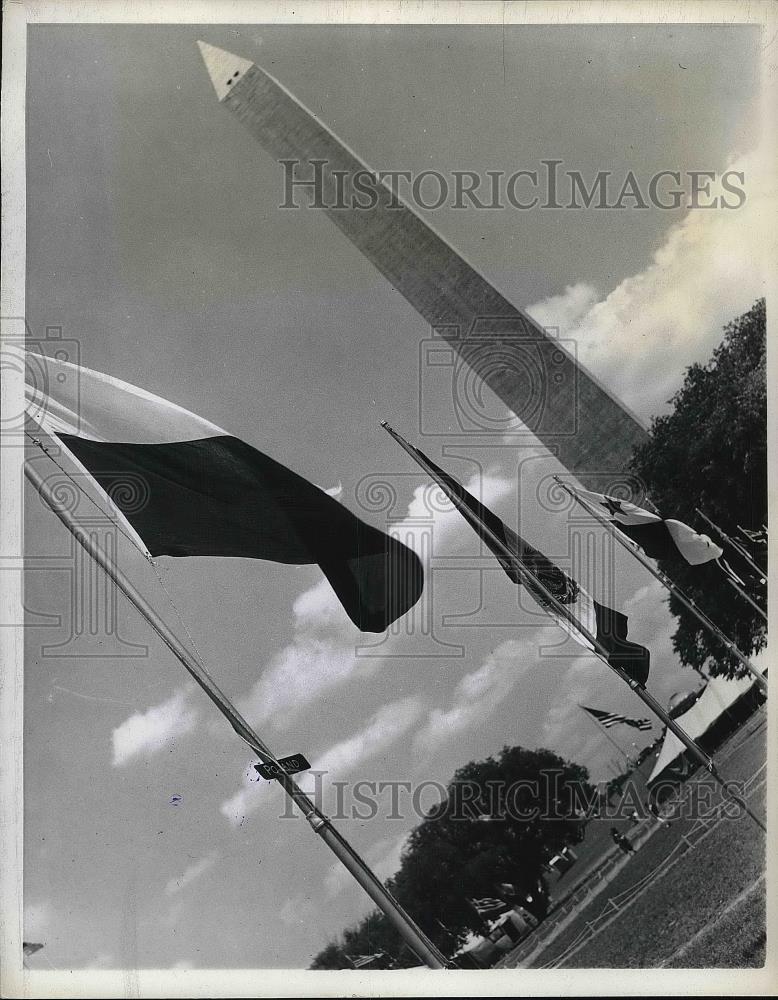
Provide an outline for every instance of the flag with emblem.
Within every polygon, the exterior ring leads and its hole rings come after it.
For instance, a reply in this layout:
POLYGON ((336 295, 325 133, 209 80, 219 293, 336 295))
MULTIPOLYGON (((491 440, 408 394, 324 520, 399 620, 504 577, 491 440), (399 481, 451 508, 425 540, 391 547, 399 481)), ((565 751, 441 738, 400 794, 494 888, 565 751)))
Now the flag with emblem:
POLYGON ((568 576, 541 552, 529 544, 471 494, 452 476, 441 469, 421 451, 410 444, 384 421, 383 426, 438 484, 460 513, 494 554, 510 579, 516 584, 522 584, 563 630, 587 649, 594 649, 592 642, 574 623, 579 622, 607 653, 607 663, 644 685, 649 673, 650 654, 646 648, 627 639, 628 620, 625 615, 597 602, 574 580, 568 576), (557 605, 566 606, 574 621, 558 613, 557 605))
POLYGON ((697 565, 718 559, 723 555, 723 549, 714 543, 708 535, 696 532, 683 522, 673 519, 667 519, 624 500, 578 488, 576 494, 599 513, 605 515, 611 523, 640 547, 647 556, 658 560, 671 561, 681 559, 692 565, 697 565))

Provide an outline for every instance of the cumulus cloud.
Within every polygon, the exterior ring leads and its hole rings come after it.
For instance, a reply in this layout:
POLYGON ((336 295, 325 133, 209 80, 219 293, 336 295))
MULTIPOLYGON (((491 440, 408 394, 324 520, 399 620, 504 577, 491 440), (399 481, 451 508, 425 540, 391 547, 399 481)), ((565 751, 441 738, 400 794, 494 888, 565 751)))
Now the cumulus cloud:
MULTIPOLYGON (((558 686, 559 696, 554 699, 546 715, 542 728, 544 744, 579 759, 584 759, 583 750, 598 740, 587 731, 578 703, 597 700, 597 691, 600 686, 600 679, 597 675, 600 668, 598 662, 590 656, 582 656, 574 658, 560 680, 558 686)), ((608 704, 609 709, 615 707, 608 704)))
MULTIPOLYGON (((326 691, 349 680, 358 673, 362 676, 372 675, 380 669, 381 657, 357 657, 356 650, 361 634, 347 617, 326 579, 322 579, 298 596, 293 605, 295 631, 293 640, 278 652, 249 692, 238 703, 239 710, 252 724, 261 725, 271 719, 279 729, 287 725, 293 713, 314 701, 326 691)), ((379 710, 360 732, 330 749, 313 767, 331 772, 341 769, 348 759, 363 759, 406 731, 422 712, 414 699, 406 699, 379 710)), ((462 525, 461 515, 447 502, 438 497, 430 504, 430 488, 428 484, 415 489, 405 518, 392 526, 391 532, 419 554, 423 554, 423 531, 418 522, 433 519, 437 547, 462 525)), ((243 787, 221 805, 221 811, 236 826, 259 806, 260 797, 248 772, 243 787)), ((492 504, 512 491, 513 481, 492 473, 472 477, 465 485, 487 504, 492 504)), ((383 648, 389 651, 391 640, 383 648)))
POLYGON ((174 895, 191 883, 195 881, 201 877, 214 866, 219 856, 217 851, 213 851, 204 857, 188 866, 181 875, 176 878, 171 878, 167 883, 164 890, 167 896, 174 895))
POLYGON ((330 779, 351 771, 357 764, 389 747, 408 731, 424 711, 418 697, 409 697, 383 706, 374 714, 363 728, 346 739, 332 746, 317 758, 311 768, 316 771, 325 771, 330 779))
POLYGON ((377 669, 377 663, 358 659, 355 653, 358 634, 345 623, 340 623, 340 606, 330 607, 330 595, 322 589, 301 596, 313 604, 321 596, 322 607, 318 616, 298 617, 294 640, 277 653, 249 693, 239 703, 238 708, 252 723, 260 725, 272 717, 280 728, 287 720, 283 717, 307 705, 325 691, 347 680, 357 669, 372 670, 377 669))
POLYGON ((180 688, 167 700, 150 708, 144 713, 135 713, 114 729, 112 734, 113 752, 112 764, 116 767, 124 765, 136 756, 158 752, 181 736, 193 729, 199 717, 199 711, 187 704, 188 692, 180 688))
POLYGON ((427 755, 457 735, 483 722, 529 670, 535 668, 536 649, 531 657, 527 655, 528 641, 508 640, 497 647, 478 669, 465 675, 456 686, 450 708, 445 711, 435 708, 429 712, 425 725, 417 734, 414 741, 414 750, 419 755, 427 755))
POLYGON ((228 799, 222 802, 219 812, 228 819, 232 826, 236 827, 241 826, 246 817, 258 809, 261 803, 255 784, 251 783, 251 779, 247 776, 243 786, 228 799))
MULTIPOLYGON (((297 597, 293 606, 295 629, 293 640, 277 653, 249 692, 238 704, 239 709, 253 724, 260 725, 272 717, 277 726, 283 726, 290 714, 319 697, 323 692, 346 681, 358 671, 364 676, 375 673, 380 667, 380 657, 357 657, 356 650, 361 634, 349 620, 326 579, 322 579, 297 597)), ((406 517, 392 526, 391 532, 422 556, 424 530, 418 522, 433 519, 437 546, 462 524, 461 517, 448 502, 429 503, 429 485, 417 487, 409 504, 406 517)), ((473 477, 467 484, 467 488, 480 496, 487 505, 493 503, 511 491, 513 482, 494 474, 473 477)))
MULTIPOLYGON (((576 339, 578 359, 644 421, 665 409, 668 400, 680 386, 682 369, 696 361, 705 362, 722 337, 722 327, 765 294, 765 261, 775 238, 768 230, 775 185, 766 158, 756 151, 735 161, 729 168, 743 174, 746 202, 739 208, 692 208, 681 222, 671 228, 647 269, 624 280, 603 299, 597 289, 583 283, 568 287, 565 292, 530 306, 528 312, 542 325, 560 328, 560 336, 576 339)), ((711 197, 721 196, 720 184, 711 184, 711 197)))
MULTIPOLYGON (((436 548, 450 541, 450 536, 463 527, 463 517, 439 489, 427 484, 416 488, 405 519, 392 527, 391 532, 421 556, 430 516, 434 519, 434 531, 436 548)), ((492 506, 515 489, 515 482, 492 470, 476 474, 464 483, 465 488, 487 506, 492 506)))

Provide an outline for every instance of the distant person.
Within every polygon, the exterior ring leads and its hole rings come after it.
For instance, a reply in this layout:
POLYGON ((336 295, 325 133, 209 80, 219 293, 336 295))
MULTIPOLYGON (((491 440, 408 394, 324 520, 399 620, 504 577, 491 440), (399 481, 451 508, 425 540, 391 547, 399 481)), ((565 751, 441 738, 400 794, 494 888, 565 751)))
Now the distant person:
POLYGON ((628 855, 635 852, 635 848, 634 847, 627 837, 619 833, 616 827, 611 827, 610 834, 613 841, 622 851, 624 853, 628 855))
POLYGON ((637 825, 640 821, 640 817, 636 810, 634 810, 629 817, 630 821, 633 825, 637 825))

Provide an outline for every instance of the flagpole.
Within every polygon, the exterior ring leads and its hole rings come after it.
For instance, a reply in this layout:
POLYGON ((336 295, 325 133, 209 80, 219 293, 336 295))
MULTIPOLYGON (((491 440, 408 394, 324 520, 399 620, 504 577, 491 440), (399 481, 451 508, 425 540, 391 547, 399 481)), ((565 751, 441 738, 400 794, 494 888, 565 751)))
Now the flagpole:
POLYGON ((752 604, 764 619, 768 621, 768 617, 765 611, 744 589, 745 585, 744 581, 740 578, 723 558, 719 557, 715 562, 727 580, 745 600, 752 604))
POLYGON ((763 544, 767 547, 767 539, 765 538, 764 542, 759 542, 754 538, 749 530, 738 524, 737 529, 745 541, 755 546, 758 544, 763 544))
POLYGON ((70 511, 58 504, 50 488, 28 460, 24 466, 25 475, 47 505, 73 536, 124 594, 230 723, 234 730, 266 764, 274 764, 278 773, 276 779, 317 833, 391 922, 416 954, 431 968, 440 969, 449 967, 450 963, 406 912, 360 856, 334 827, 331 820, 320 810, 285 771, 274 755, 175 634, 86 530, 80 526, 70 511))
POLYGON ((619 745, 602 724, 588 713, 583 705, 579 703, 578 706, 596 729, 600 735, 604 735, 611 744, 622 755, 629 766, 633 766, 633 762, 627 754, 619 745))
POLYGON ((768 621, 768 616, 762 607, 734 581, 731 577, 727 576, 726 580, 741 597, 751 604, 754 609, 758 612, 765 621, 768 621))
MULTIPOLYGON (((525 568, 522 562, 487 525, 475 517, 460 498, 450 492, 421 454, 408 443, 385 421, 381 421, 381 425, 414 460, 441 488, 456 508, 482 537, 488 537, 491 543, 503 552, 503 557, 515 569, 529 592, 539 591, 557 616, 569 622, 573 629, 583 636, 602 660, 650 709, 708 771, 721 788, 724 795, 732 799, 766 832, 766 826, 750 809, 744 799, 725 782, 718 773, 714 762, 676 722, 646 689, 644 685, 609 663, 607 651, 591 632, 585 627, 565 605, 561 604, 542 582, 525 568)), ((546 612, 551 616, 550 607, 545 607, 546 612)))
POLYGON ((686 607, 746 668, 754 677, 759 685, 766 692, 768 688, 767 681, 746 656, 738 648, 733 641, 726 636, 697 605, 694 601, 690 598, 660 570, 653 566, 634 543, 625 539, 621 532, 617 531, 615 526, 580 497, 577 492, 559 477, 554 475, 555 481, 585 510, 605 527, 612 536, 628 551, 686 607))
POLYGON ((765 575, 764 570, 758 566, 742 546, 709 518, 704 513, 701 509, 695 508, 697 514, 727 542, 741 555, 753 570, 759 574, 760 580, 764 581, 765 575))

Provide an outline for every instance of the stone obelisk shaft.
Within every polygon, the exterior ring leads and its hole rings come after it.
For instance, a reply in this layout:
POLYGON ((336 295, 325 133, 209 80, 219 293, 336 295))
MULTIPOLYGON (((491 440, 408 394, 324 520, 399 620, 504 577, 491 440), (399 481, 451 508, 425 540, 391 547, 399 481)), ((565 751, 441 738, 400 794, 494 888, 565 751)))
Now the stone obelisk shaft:
POLYGON ((218 97, 275 159, 295 161, 295 178, 318 183, 293 188, 295 198, 316 205, 369 260, 532 432, 583 484, 597 489, 626 470, 634 446, 645 441, 648 435, 635 417, 578 364, 569 350, 505 298, 385 185, 373 185, 377 200, 367 208, 354 207, 372 201, 364 192, 365 175, 373 172, 287 90, 254 63, 203 43, 199 44, 218 97))

